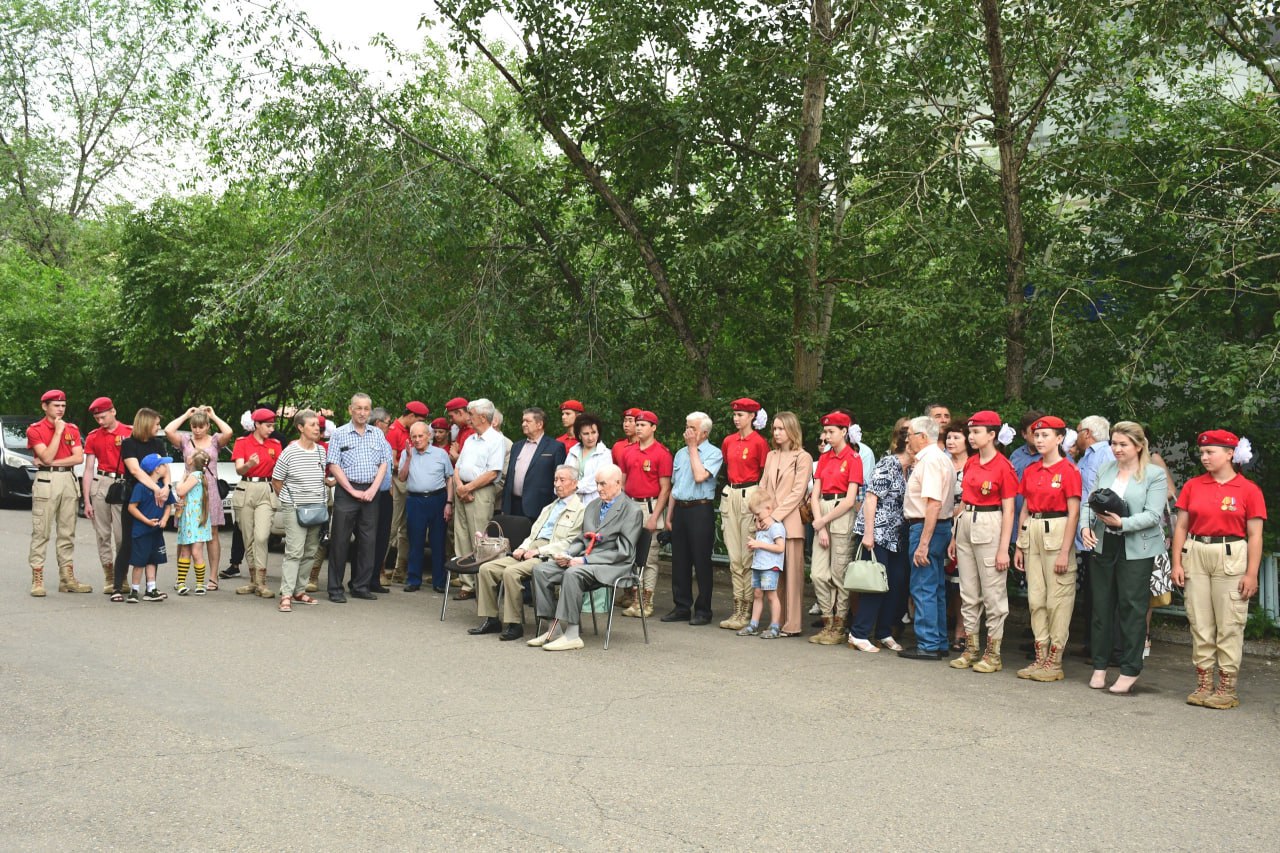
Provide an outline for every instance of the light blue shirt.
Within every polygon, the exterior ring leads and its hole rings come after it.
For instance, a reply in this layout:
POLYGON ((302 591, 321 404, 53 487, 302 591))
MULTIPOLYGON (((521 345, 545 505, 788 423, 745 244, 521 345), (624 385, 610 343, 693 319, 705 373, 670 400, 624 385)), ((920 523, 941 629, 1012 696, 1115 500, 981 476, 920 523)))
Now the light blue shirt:
MULTIPOLYGON (((1032 464, 1041 459, 1041 455, 1035 451, 1033 445, 1029 443, 1022 445, 1011 452, 1009 459, 1020 482, 1025 470, 1032 464)), ((1019 532, 1019 527, 1017 521, 1021 516, 1024 499, 1020 492, 1015 497, 1014 524, 1011 533, 1011 543, 1016 543, 1019 532)))
POLYGON ((688 446, 682 447, 674 456, 671 497, 675 500, 685 501, 714 499, 716 492, 716 479, 723 462, 722 452, 705 439, 697 448, 703 466, 709 475, 702 483, 695 482, 688 446))
POLYGON ((424 493, 433 492, 446 488, 446 482, 453 472, 453 465, 446 451, 436 446, 428 446, 426 453, 420 453, 410 445, 405 451, 400 460, 400 467, 408 465, 407 490, 414 493, 424 493))
MULTIPOLYGON (((1108 441, 1096 441, 1083 454, 1077 464, 1082 483, 1081 506, 1086 507, 1091 493, 1096 487, 1099 472, 1106 463, 1116 459, 1108 441)), ((1082 508, 1080 516, 1080 523, 1077 533, 1075 543, 1078 551, 1085 551, 1079 531, 1084 529, 1085 513, 1082 508)))
POLYGON ((540 530, 535 538, 542 540, 551 540, 553 535, 556 523, 567 507, 566 500, 560 497, 553 505, 547 521, 540 530))
POLYGON ((385 465, 383 484, 387 483, 390 476, 391 460, 391 449, 381 430, 371 424, 366 425, 363 434, 359 433, 352 423, 348 422, 333 433, 328 446, 327 462, 342 469, 351 484, 372 484, 380 465, 385 465))
POLYGON ((617 499, 616 497, 614 500, 607 501, 601 500, 600 503, 599 515, 597 523, 598 528, 603 522, 608 511, 617 499))
MULTIPOLYGON (((760 549, 752 551, 752 569, 759 571, 781 571, 784 565, 785 553, 779 553, 760 549)), ((753 539, 772 545, 779 538, 786 540, 786 527, 780 522, 774 520, 770 526, 763 530, 756 529, 753 539)))

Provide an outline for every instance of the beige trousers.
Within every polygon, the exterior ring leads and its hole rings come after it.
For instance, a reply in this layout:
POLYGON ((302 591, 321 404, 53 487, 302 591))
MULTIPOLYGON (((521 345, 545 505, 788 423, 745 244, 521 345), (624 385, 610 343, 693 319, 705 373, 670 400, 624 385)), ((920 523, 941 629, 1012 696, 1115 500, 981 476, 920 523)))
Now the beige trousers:
POLYGON ((1000 538, 1003 511, 989 512, 968 511, 961 514, 955 525, 956 558, 961 598, 961 613, 966 635, 978 637, 980 619, 985 609, 988 639, 1002 638, 1004 625, 1009 612, 1007 585, 1007 573, 996 570, 996 559, 1000 548, 1008 546, 1000 538))
POLYGON ((55 550, 58 568, 72 567, 74 559, 74 536, 77 513, 78 493, 75 474, 68 468, 64 472, 39 471, 32 487, 32 532, 28 564, 34 569, 44 569, 48 542, 56 535, 56 545, 55 550))
POLYGON ((120 507, 106 503, 107 490, 118 481, 107 476, 95 475, 91 485, 88 499, 95 513, 91 521, 94 532, 99 559, 103 566, 112 565, 121 542, 122 530, 120 507))
POLYGON ((1243 541, 1217 544, 1202 543, 1188 537, 1183 551, 1182 562, 1185 574, 1184 600, 1192 638, 1192 654, 1194 666, 1201 669, 1212 669, 1215 663, 1221 671, 1230 674, 1238 673, 1242 656, 1244 627, 1248 612, 1248 599, 1240 594, 1238 585, 1247 568, 1247 543, 1243 541))
MULTIPOLYGON (((830 541, 829 547, 822 547, 815 532, 811 568, 811 578, 822 615, 844 618, 848 607, 848 592, 843 586, 844 573, 850 559, 851 549, 851 535, 855 510, 850 510, 826 527, 830 541)), ((821 516, 830 513, 840 502, 851 498, 844 497, 840 499, 822 499, 819 504, 821 516)))
MULTIPOLYGON (((532 576, 534 567, 545 561, 542 557, 536 557, 520 561, 508 556, 487 562, 480 567, 477 591, 477 614, 481 617, 498 617, 497 593, 500 584, 504 592, 502 606, 502 622, 509 624, 518 624, 522 622, 522 609, 523 581, 532 576)), ((534 548, 547 544, 547 540, 535 540, 531 543, 534 548)))
MULTIPOLYGON (((404 575, 407 570, 408 540, 407 535, 406 512, 407 482, 400 481, 397 477, 392 480, 392 495, 393 509, 390 536, 390 541, 395 545, 397 552, 395 568, 398 577, 404 575)), ((384 567, 379 567, 380 572, 384 567)))
MULTIPOLYGON (((453 523, 456 553, 461 557, 474 552, 475 533, 483 531, 492 518, 497 492, 497 487, 491 484, 474 491, 474 501, 466 502, 455 499, 453 523)), ((476 576, 471 574, 462 574, 461 578, 462 588, 466 590, 474 589, 476 576)))
POLYGON ((231 497, 236 519, 240 527, 245 547, 246 561, 251 569, 267 569, 268 544, 272 523, 272 517, 279 505, 274 491, 268 482, 250 482, 243 480, 233 490, 231 497))
POLYGON ((1073 533, 1066 530, 1066 518, 1043 519, 1029 518, 1027 527, 1019 532, 1018 544, 1023 550, 1031 623, 1035 641, 1041 645, 1066 646, 1076 593, 1077 572, 1075 558, 1073 533), (1054 572, 1053 565, 1064 547, 1068 549, 1068 570, 1060 575, 1054 572))
POLYGON ((754 534, 755 528, 754 517, 748 506, 748 502, 759 486, 740 488, 725 486, 720 506, 722 520, 724 545, 729 556, 733 592, 735 601, 751 600, 754 594, 751 582, 751 553, 747 548, 747 544, 754 534))

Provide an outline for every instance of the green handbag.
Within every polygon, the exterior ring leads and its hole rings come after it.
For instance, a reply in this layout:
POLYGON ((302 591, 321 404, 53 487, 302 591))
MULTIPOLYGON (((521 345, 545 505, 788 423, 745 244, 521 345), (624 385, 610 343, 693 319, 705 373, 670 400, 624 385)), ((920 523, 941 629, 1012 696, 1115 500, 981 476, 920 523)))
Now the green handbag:
POLYGON ((846 568, 843 580, 843 587, 850 592, 875 594, 887 592, 889 587, 885 567, 873 558, 863 559, 863 544, 859 542, 853 559, 846 568))

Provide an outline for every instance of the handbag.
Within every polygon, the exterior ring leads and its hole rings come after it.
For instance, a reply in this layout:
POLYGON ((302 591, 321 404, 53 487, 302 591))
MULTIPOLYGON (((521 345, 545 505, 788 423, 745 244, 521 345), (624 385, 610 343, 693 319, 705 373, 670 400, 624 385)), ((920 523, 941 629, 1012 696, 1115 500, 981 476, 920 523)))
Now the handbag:
POLYGON ((297 522, 301 527, 316 527, 327 524, 329 520, 329 513, 326 504, 322 503, 315 504, 300 504, 295 507, 297 522))
POLYGON ((1125 500, 1109 488, 1100 488, 1091 493, 1088 502, 1089 507, 1095 514, 1112 513, 1119 517, 1127 517, 1129 513, 1127 504, 1125 500))
POLYGON ((485 562, 510 554, 511 549, 510 541, 504 534, 501 525, 495 521, 490 521, 483 531, 477 531, 475 535, 475 545, 474 556, 478 564, 485 562), (495 527, 498 533, 494 536, 489 531, 495 527))
POLYGON ((128 490, 126 483, 123 479, 115 479, 108 488, 105 497, 106 504, 115 505, 122 505, 127 502, 128 490))
POLYGON ((863 559, 863 545, 859 543, 853 559, 846 568, 842 585, 847 590, 851 592, 876 594, 887 592, 889 588, 887 574, 885 567, 873 558, 863 559))
MULTIPOLYGON (((807 493, 805 497, 798 507, 802 524, 807 525, 811 525, 814 520, 814 516, 812 506, 809 500, 807 493)), ((800 476, 799 458, 797 456, 797 465, 795 466, 796 476, 800 476)))

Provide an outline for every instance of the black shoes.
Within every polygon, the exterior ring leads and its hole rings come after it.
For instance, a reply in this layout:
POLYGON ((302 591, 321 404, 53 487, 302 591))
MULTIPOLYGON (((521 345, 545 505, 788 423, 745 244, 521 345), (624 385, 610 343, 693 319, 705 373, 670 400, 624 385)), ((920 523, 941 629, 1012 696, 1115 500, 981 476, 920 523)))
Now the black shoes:
POLYGON ((240 576, 240 568, 238 564, 230 564, 227 568, 219 572, 219 578, 223 579, 227 579, 240 576))
POLYGON ((371 592, 357 590, 350 593, 353 598, 364 600, 377 600, 377 595, 371 592))
POLYGON ((340 604, 347 603, 346 595, 339 593, 329 595, 329 601, 336 604, 340 604))
POLYGON ((931 660, 935 661, 940 660, 945 656, 945 652, 924 650, 917 647, 911 647, 900 651, 896 654, 900 657, 919 660, 931 660))
POLYGON ((415 592, 421 590, 421 585, 417 584, 407 584, 403 589, 404 592, 415 592))
POLYGON ((709 624, 712 620, 712 615, 709 613, 695 613, 689 621, 690 626, 704 626, 709 624))
POLYGON ((371 592, 376 593, 386 594, 391 592, 392 590, 388 587, 380 585, 373 585, 369 588, 371 592))
POLYGON ((513 641, 523 638, 523 629, 521 625, 516 623, 508 623, 503 629, 498 638, 502 641, 513 641))
POLYGON ((667 614, 660 618, 660 622, 667 623, 689 621, 691 617, 691 611, 679 608, 672 610, 667 614))
POLYGON ((446 588, 442 586, 434 586, 433 584, 432 591, 438 594, 443 594, 446 592, 446 588))
POLYGON ((502 629, 502 625, 498 619, 494 617, 486 617, 480 625, 467 630, 469 635, 481 635, 497 633, 502 629))

